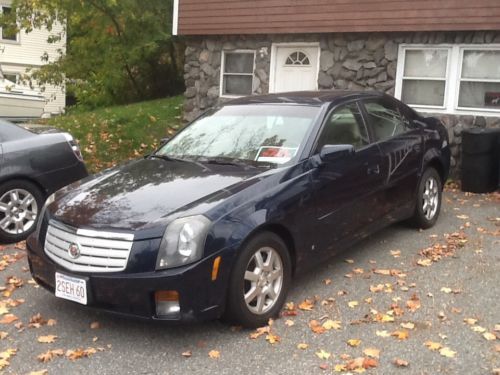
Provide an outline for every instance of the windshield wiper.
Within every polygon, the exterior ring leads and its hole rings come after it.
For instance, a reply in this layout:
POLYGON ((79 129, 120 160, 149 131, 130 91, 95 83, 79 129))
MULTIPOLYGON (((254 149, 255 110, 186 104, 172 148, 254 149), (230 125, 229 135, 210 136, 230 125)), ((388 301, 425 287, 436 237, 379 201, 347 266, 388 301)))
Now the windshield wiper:
POLYGON ((165 155, 155 154, 153 154, 148 157, 150 158, 156 158, 168 161, 172 161, 185 162, 192 162, 192 161, 180 158, 173 157, 165 155))
POLYGON ((269 168, 275 166, 270 163, 266 163, 256 162, 251 160, 233 159, 234 158, 219 157, 209 158, 205 157, 201 157, 196 160, 202 163, 208 164, 219 165, 226 165, 242 167, 247 167, 254 168, 265 167, 269 168))

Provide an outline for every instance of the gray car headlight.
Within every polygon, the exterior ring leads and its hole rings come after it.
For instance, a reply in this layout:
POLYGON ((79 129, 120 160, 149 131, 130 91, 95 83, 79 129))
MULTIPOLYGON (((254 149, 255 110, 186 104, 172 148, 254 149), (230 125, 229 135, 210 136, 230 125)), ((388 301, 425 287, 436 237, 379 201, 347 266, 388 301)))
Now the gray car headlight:
POLYGON ((209 219, 201 215, 181 218, 175 220, 168 225, 160 245, 156 265, 157 270, 176 267, 189 264, 197 261, 202 258, 207 233, 211 223, 209 219))

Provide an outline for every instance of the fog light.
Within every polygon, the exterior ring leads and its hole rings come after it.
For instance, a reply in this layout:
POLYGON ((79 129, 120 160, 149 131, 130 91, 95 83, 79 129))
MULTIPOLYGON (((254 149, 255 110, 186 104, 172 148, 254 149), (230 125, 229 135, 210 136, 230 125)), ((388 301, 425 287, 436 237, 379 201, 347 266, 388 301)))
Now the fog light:
POLYGON ((155 295, 156 309, 156 315, 161 318, 176 319, 180 318, 180 312, 179 295, 177 291, 156 291, 155 295))

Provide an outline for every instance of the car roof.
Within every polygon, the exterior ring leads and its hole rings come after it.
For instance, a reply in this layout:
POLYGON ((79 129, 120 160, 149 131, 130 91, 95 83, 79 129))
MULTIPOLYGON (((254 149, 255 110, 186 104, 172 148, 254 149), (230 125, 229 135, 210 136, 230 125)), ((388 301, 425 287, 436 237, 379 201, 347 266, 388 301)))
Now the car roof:
POLYGON ((307 105, 320 106, 326 103, 331 103, 343 101, 350 99, 355 99, 379 97, 385 96, 386 94, 376 91, 361 91, 339 90, 335 90, 331 91, 303 91, 251 96, 234 99, 224 104, 225 105, 237 105, 260 104, 290 104, 307 105))

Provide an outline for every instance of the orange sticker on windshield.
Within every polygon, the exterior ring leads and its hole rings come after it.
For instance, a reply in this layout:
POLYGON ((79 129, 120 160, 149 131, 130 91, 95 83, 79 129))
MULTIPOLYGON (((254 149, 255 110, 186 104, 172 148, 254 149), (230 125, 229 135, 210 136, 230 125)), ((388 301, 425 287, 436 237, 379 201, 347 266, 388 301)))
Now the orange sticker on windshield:
POLYGON ((261 162, 269 162, 279 164, 283 164, 291 160, 295 155, 298 149, 297 148, 293 148, 274 146, 264 146, 259 149, 256 159, 256 161, 261 162))

